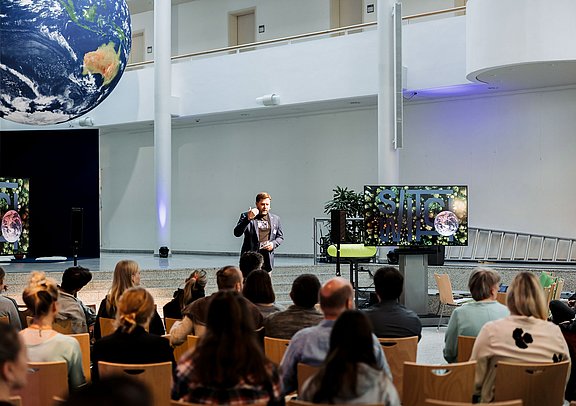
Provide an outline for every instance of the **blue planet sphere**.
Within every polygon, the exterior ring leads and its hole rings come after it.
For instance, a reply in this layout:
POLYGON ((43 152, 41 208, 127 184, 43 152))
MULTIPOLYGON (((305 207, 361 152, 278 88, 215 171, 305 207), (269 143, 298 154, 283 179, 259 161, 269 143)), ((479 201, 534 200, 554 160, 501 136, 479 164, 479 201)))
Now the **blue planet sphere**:
POLYGON ((18 123, 36 125, 48 125, 69 121, 82 115, 94 108, 110 94, 120 79, 129 57, 131 44, 130 14, 125 0, 0 0, 0 117, 18 123))
POLYGON ((434 228, 440 235, 445 236, 451 236, 455 234, 459 226, 459 222, 457 216, 453 212, 449 211, 441 211, 436 217, 434 221, 434 228))

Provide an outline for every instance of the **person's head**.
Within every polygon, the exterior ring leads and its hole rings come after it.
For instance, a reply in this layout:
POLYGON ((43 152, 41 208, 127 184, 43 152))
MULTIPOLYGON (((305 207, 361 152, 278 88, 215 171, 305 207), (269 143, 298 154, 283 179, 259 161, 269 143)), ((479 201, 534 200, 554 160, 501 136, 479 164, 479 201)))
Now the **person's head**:
POLYGON ((251 251, 247 251, 242 254, 239 261, 239 267, 241 271, 244 278, 248 276, 250 272, 257 269, 261 269, 264 264, 264 259, 262 255, 258 252, 251 251))
POLYGON ((495 300, 497 295, 500 281, 500 276, 496 271, 486 268, 478 267, 471 272, 469 279, 468 286, 472 296, 475 301, 479 301, 489 299, 495 300))
POLYGON ((512 315, 531 316, 544 320, 548 318, 548 312, 543 290, 537 277, 534 274, 524 271, 517 274, 508 288, 507 301, 507 305, 512 315))
POLYGON ((269 304, 275 302, 275 294, 273 288, 271 279, 267 271, 261 270, 254 270, 247 276, 243 289, 243 296, 255 304, 269 304))
POLYGON ((181 307, 183 307, 196 300, 205 296, 205 288, 207 281, 206 276, 206 272, 201 270, 194 270, 190 275, 185 281, 185 285, 183 291, 183 297, 181 307))
POLYGON ((389 266, 384 266, 377 270, 374 275, 374 284, 376 293, 381 301, 393 300, 397 300, 403 292, 404 277, 396 268, 389 266))
POLYGON ((63 274, 62 278, 61 287, 64 291, 70 294, 73 294, 77 292, 90 282, 92 278, 91 272, 86 268, 79 266, 74 266, 66 269, 63 274))
POLYGON ((117 303, 124 291, 134 286, 138 286, 140 283, 140 269, 138 263, 132 260, 121 260, 116 265, 114 270, 112 286, 107 301, 107 309, 110 313, 117 305, 117 303))
POLYGON ((122 375, 113 375, 115 376, 101 377, 100 379, 82 387, 79 390, 71 392, 69 397, 64 403, 65 406, 99 406, 103 405, 110 406, 153 406, 153 397, 148 387, 143 383, 133 378, 122 375))
POLYGON ((57 285, 55 280, 51 278, 48 278, 44 272, 34 271, 31 274, 27 287, 24 290, 22 295, 24 303, 35 318, 41 318, 58 312, 57 303, 59 294, 57 285))
POLYGON ((154 313, 154 300, 150 293, 145 289, 141 287, 134 287, 126 290, 121 296, 118 303, 116 317, 117 323, 124 332, 130 333, 138 326, 146 327, 149 323, 154 313))
POLYGON ((345 310, 353 308, 353 289, 349 281, 340 277, 336 277, 331 279, 330 279, 321 287, 319 295, 320 305, 322 311, 326 319, 335 319, 345 310))
POLYGON ((22 338, 14 327, 9 324, 0 323, 0 383, 10 389, 19 389, 25 386, 27 377, 27 361, 27 351, 22 338))
POLYGON ((243 279, 241 271, 235 266, 231 265, 227 265, 217 271, 216 277, 218 290, 234 290, 238 292, 242 292, 243 283, 243 279))
POLYGON ((208 310, 206 324, 206 329, 215 335, 226 334, 238 335, 245 333, 252 334, 255 328, 253 324, 253 319, 245 301, 241 299, 241 293, 231 290, 222 290, 215 293, 211 298, 208 310))
POLYGON ((302 274, 293 281, 292 287, 290 293, 290 297, 296 306, 299 306, 305 308, 313 308, 318 302, 318 296, 321 285, 317 277, 311 274, 302 274))
POLYGON ((270 209, 271 197, 267 192, 262 192, 257 194, 255 201, 256 202, 256 206, 260 213, 260 215, 267 215, 270 209))
POLYGON ((0 292, 2 292, 6 289, 6 285, 4 283, 5 276, 5 272, 3 268, 1 266, 0 268, 0 292))

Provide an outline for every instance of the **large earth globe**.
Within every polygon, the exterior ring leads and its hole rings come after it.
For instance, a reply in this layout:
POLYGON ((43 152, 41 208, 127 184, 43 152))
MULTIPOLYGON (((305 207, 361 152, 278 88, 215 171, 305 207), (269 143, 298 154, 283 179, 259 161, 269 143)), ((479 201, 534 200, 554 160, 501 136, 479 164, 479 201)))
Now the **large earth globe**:
POLYGON ((130 51, 131 43, 130 15, 125 0, 0 0, 0 117, 18 123, 37 125, 45 125, 66 122, 84 114, 94 108, 108 96, 117 84, 126 66, 130 51))

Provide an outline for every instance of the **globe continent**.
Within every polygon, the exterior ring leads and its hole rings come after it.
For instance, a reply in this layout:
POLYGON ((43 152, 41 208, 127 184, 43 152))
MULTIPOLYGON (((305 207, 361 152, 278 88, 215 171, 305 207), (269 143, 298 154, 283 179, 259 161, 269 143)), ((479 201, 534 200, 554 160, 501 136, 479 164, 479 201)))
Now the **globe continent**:
POLYGON ((25 124, 44 125, 66 122, 84 114, 94 108, 108 96, 117 84, 126 66, 130 51, 131 43, 130 15, 125 0, 0 0, 0 117, 12 121, 25 124))
POLYGON ((2 235, 6 241, 12 243, 18 240, 22 233, 22 221, 18 213, 14 210, 9 210, 11 211, 6 212, 2 218, 1 225, 0 227, 2 235))

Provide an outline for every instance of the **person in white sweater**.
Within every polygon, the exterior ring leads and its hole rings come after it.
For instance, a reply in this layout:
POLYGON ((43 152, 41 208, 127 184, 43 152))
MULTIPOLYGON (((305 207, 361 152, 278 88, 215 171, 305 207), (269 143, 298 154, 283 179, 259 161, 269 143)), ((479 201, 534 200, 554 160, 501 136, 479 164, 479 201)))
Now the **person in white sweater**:
POLYGON ((471 359, 477 361, 475 381, 476 395, 480 395, 481 401, 487 403, 494 400, 494 385, 496 373, 496 365, 498 361, 524 362, 531 363, 549 363, 570 360, 569 351, 560 329, 557 325, 547 321, 548 313, 543 291, 536 276, 529 272, 520 272, 514 279, 509 288, 507 298, 507 304, 511 314, 506 318, 486 323, 478 335, 473 348, 471 359))

